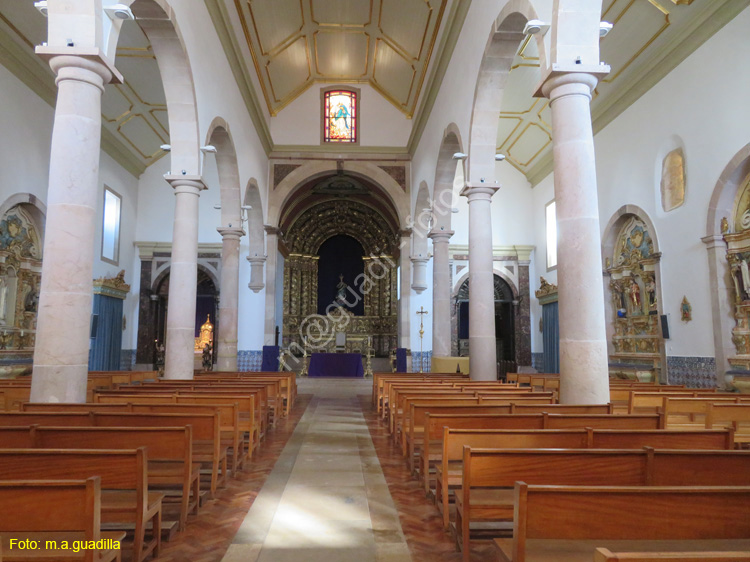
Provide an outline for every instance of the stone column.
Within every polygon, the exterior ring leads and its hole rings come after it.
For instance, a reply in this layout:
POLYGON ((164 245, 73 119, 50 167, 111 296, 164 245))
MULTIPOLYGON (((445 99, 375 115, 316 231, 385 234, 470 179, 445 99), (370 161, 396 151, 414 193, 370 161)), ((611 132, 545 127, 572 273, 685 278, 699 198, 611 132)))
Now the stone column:
POLYGON ((175 194, 175 210, 169 284, 169 300, 171 305, 167 313, 166 349, 165 358, 165 379, 192 379, 194 372, 194 350, 197 278, 199 198, 201 190, 207 189, 200 176, 184 175, 166 175, 165 179, 173 187, 175 194))
POLYGON ((238 335, 238 306, 240 238, 246 233, 240 228, 217 228, 218 232, 222 235, 222 260, 220 290, 219 313, 221 320, 217 337, 217 371, 237 371, 238 335))
POLYGON ((413 278, 411 287, 416 293, 421 294, 427 287, 426 272, 428 259, 430 258, 419 255, 421 256, 412 256, 410 259, 412 263, 412 274, 413 278))
POLYGON ((467 184, 462 190, 460 194, 467 197, 469 206, 469 339, 470 375, 472 380, 497 380, 497 374, 493 263, 492 231, 491 224, 491 197, 499 189, 497 185, 481 184, 467 184))
POLYGON ((455 232, 442 230, 432 230, 429 235, 433 243, 433 313, 432 318, 433 332, 433 357, 449 357, 451 353, 451 320, 450 311, 451 275, 449 261, 449 240, 455 232))
MULTIPOLYGON (((730 357, 737 355, 737 350, 732 340, 732 330, 735 324, 734 319, 734 287, 726 256, 727 245, 722 235, 710 235, 701 239, 706 246, 708 254, 709 276, 711 284, 711 304, 716 370, 716 378, 715 383, 718 388, 727 388, 726 372, 732 368, 728 361, 730 357)), ((662 363, 662 370, 663 382, 668 382, 668 370, 667 359, 663 356, 662 363)))
POLYGON ((277 227, 265 226, 267 243, 266 250, 267 255, 266 260, 266 281, 265 285, 266 295, 266 299, 264 333, 264 345, 274 346, 276 322, 276 284, 283 281, 276 279, 276 273, 278 258, 278 253, 279 237, 281 232, 277 227))
POLYGON ((110 63, 95 49, 71 48, 56 53, 50 48, 39 48, 37 52, 47 59, 55 75, 58 88, 51 144, 46 220, 31 394, 31 402, 86 402, 86 397, 93 287, 92 283, 94 251, 92 244, 97 232, 97 200, 100 189, 99 176, 101 121, 101 98, 105 84, 122 78, 110 63))
POLYGON ((251 268, 250 283, 249 281, 248 286, 253 292, 257 293, 264 288, 263 271, 266 260, 266 256, 248 256, 247 259, 250 264, 251 268))
POLYGON ((601 239, 594 148, 590 108, 591 94, 598 81, 598 75, 607 73, 601 69, 592 67, 593 72, 581 72, 572 65, 570 69, 562 69, 558 64, 542 84, 542 93, 550 99, 553 126, 554 178, 558 235, 558 261, 560 360, 561 382, 560 403, 590 404, 607 403, 609 399, 608 360, 602 275, 601 239))
POLYGON ((410 322, 411 262, 409 256, 409 252, 411 241, 411 229, 405 229, 400 231, 401 238, 399 263, 400 271, 400 293, 398 323, 398 347, 403 348, 410 349, 410 322))

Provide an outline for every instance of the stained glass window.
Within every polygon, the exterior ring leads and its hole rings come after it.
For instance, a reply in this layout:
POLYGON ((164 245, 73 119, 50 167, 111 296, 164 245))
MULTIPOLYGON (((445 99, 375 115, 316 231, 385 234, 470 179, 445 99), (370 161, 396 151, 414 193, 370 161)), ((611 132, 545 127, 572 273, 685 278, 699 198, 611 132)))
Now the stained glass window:
POLYGON ((356 91, 334 90, 324 93, 324 142, 330 142, 357 143, 358 112, 356 91))

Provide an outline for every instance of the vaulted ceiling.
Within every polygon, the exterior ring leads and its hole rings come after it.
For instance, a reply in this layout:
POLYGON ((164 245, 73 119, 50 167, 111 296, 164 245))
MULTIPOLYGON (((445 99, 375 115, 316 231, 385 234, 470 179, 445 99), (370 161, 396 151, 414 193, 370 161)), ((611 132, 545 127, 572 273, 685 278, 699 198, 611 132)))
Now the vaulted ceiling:
MULTIPOLYGON (((602 4, 602 20, 614 23, 614 28, 600 41, 600 59, 612 67, 610 74, 601 80, 594 92, 591 104, 593 124, 596 132, 605 126, 748 4, 747 0, 604 0, 602 4)), ((544 178, 552 169, 551 118, 548 100, 532 97, 533 92, 542 77, 536 42, 527 40, 521 43, 511 68, 503 98, 498 130, 497 151, 506 154, 509 163, 527 175, 533 185, 544 178)))
POLYGON ((234 0, 244 37, 270 114, 275 115, 315 82, 333 83, 338 82, 369 83, 408 117, 413 116, 448 0, 234 0))

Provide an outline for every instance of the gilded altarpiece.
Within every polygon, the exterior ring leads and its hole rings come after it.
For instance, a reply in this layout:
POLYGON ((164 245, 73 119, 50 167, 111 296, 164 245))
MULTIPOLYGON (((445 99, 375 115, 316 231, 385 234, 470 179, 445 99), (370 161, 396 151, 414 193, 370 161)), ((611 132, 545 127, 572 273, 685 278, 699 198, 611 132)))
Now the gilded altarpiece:
POLYGON ((34 346, 42 261, 42 243, 35 221, 22 205, 18 205, 8 210, 0 219, 0 347, 4 360, 9 353, 18 359, 25 354, 31 355, 34 346))
POLYGON ((661 368, 661 353, 662 339, 660 331, 657 283, 657 270, 661 254, 654 251, 653 241, 647 225, 638 217, 632 215, 621 228, 617 237, 613 257, 606 259, 606 273, 609 277, 609 285, 614 326, 612 341, 614 352, 611 357, 614 363, 642 365, 654 370, 657 375, 661 368))
POLYGON ((376 210, 363 203, 337 198, 317 204, 301 213, 289 229, 286 239, 289 255, 285 262, 283 315, 284 327, 283 345, 288 346, 294 343, 302 347, 302 335, 312 335, 308 341, 322 344, 316 351, 333 352, 335 347, 335 331, 343 331, 346 335, 346 352, 365 353, 369 337, 376 356, 385 357, 397 346, 397 325, 398 303, 395 297, 397 290, 398 235, 386 219, 376 210), (327 239, 340 234, 351 236, 360 243, 364 251, 364 277, 354 281, 364 300, 364 316, 355 316, 347 311, 331 308, 332 318, 343 318, 337 330, 335 323, 314 321, 319 309, 317 300, 318 290, 318 250, 327 239))
POLYGON ((734 214, 730 223, 725 218, 722 222, 722 229, 727 248, 727 260, 731 272, 734 302, 734 310, 735 326, 732 331, 732 340, 736 351, 736 355, 727 359, 734 370, 750 370, 750 181, 747 180, 735 203, 734 214))

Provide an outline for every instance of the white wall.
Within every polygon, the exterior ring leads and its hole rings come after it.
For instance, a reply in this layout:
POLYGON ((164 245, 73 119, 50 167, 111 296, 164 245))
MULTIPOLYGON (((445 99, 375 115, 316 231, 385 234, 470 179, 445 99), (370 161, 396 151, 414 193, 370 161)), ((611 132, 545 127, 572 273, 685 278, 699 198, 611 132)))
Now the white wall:
MULTIPOLYGON (((0 141, 0 203, 17 193, 31 193, 46 205, 49 174, 49 161, 54 113, 54 109, 20 81, 6 67, 0 66, 0 130, 5 133, 0 141)), ((124 279, 133 286, 124 304, 124 313, 126 317, 126 329, 123 333, 123 349, 134 349, 138 301, 137 282, 139 271, 134 265, 135 219, 138 199, 137 180, 109 156, 102 152, 100 162, 100 177, 97 204, 96 233, 89 249, 83 247, 80 251, 91 251, 94 257, 93 277, 114 277, 122 268, 126 271, 124 279), (109 186, 122 197, 120 239, 120 257, 118 266, 101 261, 101 237, 104 185, 109 186)))
MULTIPOLYGON (((368 84, 357 84, 353 86, 361 89, 360 108, 360 146, 382 146, 403 147, 407 144, 413 122, 368 84)), ((321 90, 332 86, 328 84, 314 84, 269 121, 274 144, 289 145, 320 145, 321 135, 321 90)))
MULTIPOLYGON (((710 39, 595 137, 600 217, 602 232, 615 212, 626 204, 637 205, 645 211, 654 223, 659 246, 663 254, 661 261, 663 310, 671 315, 671 338, 667 343, 667 354, 671 356, 714 356, 709 282, 706 249, 700 238, 706 235, 706 222, 710 197, 722 170, 749 139, 750 107, 747 102, 747 93, 750 89, 750 44, 746 33, 750 25, 750 9, 746 9, 710 39), (660 196, 661 162, 666 150, 673 147, 677 135, 685 147, 687 182, 685 204, 667 214, 662 210, 660 196), (692 306, 693 320, 689 323, 679 322, 682 297, 686 295, 692 306)), ((537 223, 537 271, 544 271, 545 248, 543 226, 543 207, 552 197, 552 179, 551 175, 534 188, 534 216, 537 223)), ((556 275, 546 275, 550 282, 556 281, 556 275)))

